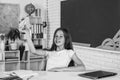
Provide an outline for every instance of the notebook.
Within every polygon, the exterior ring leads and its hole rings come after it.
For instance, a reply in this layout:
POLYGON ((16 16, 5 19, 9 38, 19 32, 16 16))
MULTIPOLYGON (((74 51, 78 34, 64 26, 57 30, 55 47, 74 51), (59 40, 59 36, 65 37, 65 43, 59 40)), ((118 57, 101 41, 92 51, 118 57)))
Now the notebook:
POLYGON ((23 79, 17 76, 10 76, 8 77, 0 78, 0 80, 23 80, 23 79))
POLYGON ((98 79, 108 77, 117 75, 117 73, 113 72, 105 71, 99 70, 97 71, 89 72, 81 74, 78 74, 79 76, 88 78, 93 79, 98 79))

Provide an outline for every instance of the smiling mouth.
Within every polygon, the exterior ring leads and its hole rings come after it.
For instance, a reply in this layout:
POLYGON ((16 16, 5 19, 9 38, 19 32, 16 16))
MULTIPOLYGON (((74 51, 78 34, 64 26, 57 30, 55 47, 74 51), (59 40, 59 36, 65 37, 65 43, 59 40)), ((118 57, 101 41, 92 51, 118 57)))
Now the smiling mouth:
POLYGON ((56 41, 56 43, 60 43, 62 41, 56 41))

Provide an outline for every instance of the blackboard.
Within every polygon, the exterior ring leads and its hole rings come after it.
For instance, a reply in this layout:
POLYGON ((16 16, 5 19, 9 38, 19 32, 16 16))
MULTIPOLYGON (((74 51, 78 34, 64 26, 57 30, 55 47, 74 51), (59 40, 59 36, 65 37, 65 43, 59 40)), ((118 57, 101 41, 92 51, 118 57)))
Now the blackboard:
POLYGON ((69 0, 61 2, 61 27, 63 27, 68 28, 72 36, 72 41, 74 42, 87 43, 91 44, 91 47, 96 47, 100 45, 106 38, 113 38, 114 36, 120 28, 119 23, 120 25, 120 1, 118 0, 69 0))

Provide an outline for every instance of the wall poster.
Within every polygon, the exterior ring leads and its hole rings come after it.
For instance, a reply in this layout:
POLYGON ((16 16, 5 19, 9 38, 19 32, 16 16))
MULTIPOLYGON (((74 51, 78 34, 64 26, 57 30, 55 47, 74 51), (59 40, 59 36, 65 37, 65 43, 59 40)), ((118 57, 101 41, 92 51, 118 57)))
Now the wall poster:
POLYGON ((14 4, 4 3, 0 3, 0 33, 7 33, 8 31, 11 27, 18 27, 19 23, 19 15, 20 11, 19 4, 14 4))

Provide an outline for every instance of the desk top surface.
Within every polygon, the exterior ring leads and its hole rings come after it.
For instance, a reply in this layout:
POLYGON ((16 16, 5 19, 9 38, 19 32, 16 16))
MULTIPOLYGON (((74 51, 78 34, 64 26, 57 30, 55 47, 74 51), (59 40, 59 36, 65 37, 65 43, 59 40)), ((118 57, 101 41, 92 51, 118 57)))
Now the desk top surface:
MULTIPOLYGON (((32 78, 29 80, 93 80, 91 79, 90 79, 78 76, 78 74, 84 73, 86 72, 51 72, 41 71, 43 72, 39 72, 38 71, 39 75, 32 78)), ((120 80, 120 72, 116 72, 118 73, 118 75, 110 77, 99 79, 100 80, 120 80)))
MULTIPOLYGON (((91 72, 91 69, 90 71, 76 72, 56 72, 42 71, 36 71, 24 70, 21 70, 17 71, 11 71, 17 74, 22 78, 22 75, 23 77, 24 75, 23 80, 93 80, 91 79, 90 79, 78 76, 78 74, 81 74, 87 72, 91 72), (25 77, 26 76, 28 77, 25 77)), ((114 72, 118 73, 116 76, 108 77, 100 79, 97 80, 120 80, 120 71, 111 71, 114 72)), ((12 72, 9 72, 6 74, 10 73, 12 72)))

